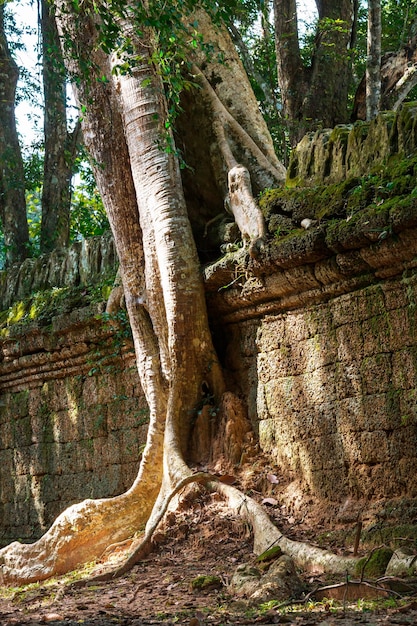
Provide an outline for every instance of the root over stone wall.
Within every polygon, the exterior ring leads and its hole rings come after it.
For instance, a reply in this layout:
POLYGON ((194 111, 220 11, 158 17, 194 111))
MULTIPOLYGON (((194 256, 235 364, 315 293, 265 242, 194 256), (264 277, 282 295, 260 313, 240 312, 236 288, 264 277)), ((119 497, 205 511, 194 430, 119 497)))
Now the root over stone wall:
MULTIPOLYGON (((243 249, 227 254, 204 270, 207 299, 215 339, 230 382, 247 403, 249 416, 260 446, 276 472, 300 487, 298 492, 338 511, 350 499, 353 511, 397 506, 397 516, 417 509, 417 213, 413 204, 391 203, 380 229, 380 213, 364 212, 362 221, 343 215, 337 223, 320 223, 305 231, 298 229, 279 240, 270 241, 259 259, 251 259, 243 249)), ((116 495, 129 487, 136 473, 147 426, 147 410, 139 383, 132 346, 127 336, 121 342, 117 323, 96 314, 104 309, 98 304, 81 309, 79 302, 72 311, 9 332, 0 342, 0 542, 36 539, 67 505, 84 498, 116 495)), ((0 274, 0 299, 3 309, 35 291, 68 285, 85 288, 116 265, 113 243, 110 237, 77 245, 65 256, 58 253, 0 274)), ((414 129, 410 140, 415 149, 414 129)))

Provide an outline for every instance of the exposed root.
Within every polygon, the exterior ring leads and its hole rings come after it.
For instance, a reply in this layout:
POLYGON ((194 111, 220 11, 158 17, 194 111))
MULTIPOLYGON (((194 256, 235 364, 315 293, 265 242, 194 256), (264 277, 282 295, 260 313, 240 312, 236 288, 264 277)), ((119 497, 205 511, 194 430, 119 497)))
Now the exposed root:
POLYGON ((231 509, 244 518, 251 524, 254 536, 254 554, 260 554, 275 545, 280 546, 284 553, 290 556, 301 569, 312 573, 329 573, 340 574, 353 573, 360 559, 356 558, 340 556, 303 542, 294 541, 285 537, 273 523, 261 505, 234 487, 220 482, 212 482, 209 488, 223 495, 231 509))
POLYGON ((96 582, 108 581, 124 575, 151 551, 152 536, 167 511, 172 499, 185 487, 193 483, 203 483, 209 491, 216 492, 222 495, 233 512, 242 517, 251 525, 254 537, 254 553, 258 555, 274 545, 280 546, 283 551, 293 559, 297 566, 311 573, 330 573, 343 575, 354 573, 359 559, 350 557, 343 557, 305 543, 291 540, 284 536, 272 522, 262 506, 239 490, 218 480, 216 476, 203 472, 199 472, 187 476, 179 482, 166 498, 151 526, 147 529, 146 534, 130 546, 130 554, 123 564, 116 568, 93 577, 72 583, 72 585, 77 587, 96 582))
POLYGON ((236 140, 239 145, 254 164, 251 168, 252 176, 259 177, 258 184, 260 188, 280 184, 285 178, 285 168, 277 169, 268 159, 249 134, 243 129, 229 112, 221 101, 205 76, 195 67, 195 72, 201 84, 205 100, 212 113, 213 119, 212 127, 216 137, 217 144, 228 172, 227 177, 227 183, 228 193, 225 199, 226 206, 233 215, 244 240, 250 243, 250 254, 256 257, 261 250, 266 232, 264 219, 252 191, 251 176, 246 165, 238 161, 233 149, 236 140))
POLYGON ((148 519, 160 487, 162 476, 162 454, 164 435, 164 424, 161 418, 154 417, 148 427, 147 445, 143 454, 138 474, 131 488, 126 492, 113 498, 86 500, 68 508, 60 514, 51 527, 39 540, 31 544, 22 544, 16 541, 0 550, 0 581, 4 584, 18 583, 23 584, 41 581, 54 576, 63 574, 75 569, 82 564, 96 560, 110 544, 118 543, 131 537, 148 519))
POLYGON ((157 515, 153 520, 151 525, 147 528, 145 535, 136 542, 131 545, 131 553, 122 565, 114 569, 92 577, 74 582, 71 586, 79 587, 94 582, 106 581, 117 578, 125 574, 132 569, 132 567, 148 554, 151 550, 151 545, 152 537, 157 527, 165 514, 172 499, 186 486, 193 483, 207 483, 215 478, 209 474, 204 472, 200 472, 186 476, 181 480, 165 499, 157 515))
POLYGON ((88 500, 68 508, 57 518, 52 526, 39 540, 32 544, 22 544, 16 541, 0 550, 0 579, 3 584, 19 583, 24 584, 44 580, 52 576, 67 573, 82 564, 95 559, 104 551, 108 544, 123 540, 145 521, 150 512, 141 511, 136 498, 130 498, 125 495, 106 500, 88 500), (126 512, 122 517, 116 512, 122 509, 126 512), (145 520, 141 522, 141 512, 145 520))

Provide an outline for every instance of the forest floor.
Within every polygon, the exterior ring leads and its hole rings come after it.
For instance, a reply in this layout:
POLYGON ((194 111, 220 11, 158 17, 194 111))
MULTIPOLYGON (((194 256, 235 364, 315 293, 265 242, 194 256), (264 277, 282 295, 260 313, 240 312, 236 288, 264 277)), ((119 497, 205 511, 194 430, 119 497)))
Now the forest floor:
MULTIPOLYGON (((45 624, 64 626, 111 626, 115 625, 136 626, 166 625, 207 626, 290 624, 298 626, 351 626, 361 624, 372 626, 417 624, 417 602, 410 598, 400 600, 391 598, 368 601, 357 600, 353 603, 338 603, 333 600, 310 601, 299 604, 269 602, 257 604, 231 596, 227 586, 236 567, 241 563, 255 563, 250 529, 240 518, 236 518, 219 498, 197 489, 193 494, 192 502, 185 502, 175 514, 168 514, 163 525, 154 538, 154 550, 124 577, 108 582, 100 582, 80 587, 72 586, 68 576, 20 588, 0 589, 0 626, 38 626, 45 624), (195 588, 197 579, 203 576, 216 576, 218 580, 204 588, 195 588)), ((282 525, 284 533, 296 539, 309 539, 308 526, 297 525, 295 533, 293 520, 283 517, 277 521, 282 525)), ((95 565, 95 571, 109 566, 109 561, 120 559, 126 547, 121 545, 95 565)), ((311 579, 305 580, 307 590, 325 580, 311 579)))

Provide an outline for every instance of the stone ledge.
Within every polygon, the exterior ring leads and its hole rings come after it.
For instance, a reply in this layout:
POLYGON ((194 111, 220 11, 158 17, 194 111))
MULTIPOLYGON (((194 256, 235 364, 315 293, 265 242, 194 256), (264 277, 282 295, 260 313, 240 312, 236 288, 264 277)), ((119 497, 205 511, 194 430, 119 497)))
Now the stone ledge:
POLYGON ((98 237, 93 237, 73 244, 66 250, 55 250, 49 254, 34 258, 27 259, 21 264, 14 265, 6 270, 0 272, 0 310, 7 310, 16 300, 21 300, 33 293, 53 288, 53 287, 89 285, 98 277, 108 273, 116 272, 118 264, 117 254, 112 236, 110 232, 98 237))
POLYGON ((310 247, 304 257, 300 254, 296 264, 288 268, 288 262, 282 264, 276 259, 281 257, 274 250, 276 244, 271 244, 264 254, 267 261, 263 263, 263 257, 253 262, 241 251, 227 255, 214 264, 204 270, 204 275, 209 311, 223 322, 229 323, 259 317, 268 313, 276 313, 326 301, 332 298, 378 282, 382 279, 397 276, 408 270, 414 270, 417 266, 417 228, 401 231, 397 235, 355 250, 349 250, 330 256, 328 249, 323 249, 321 255, 316 251, 312 259, 310 247))
POLYGON ((120 325, 113 321, 105 323, 94 312, 90 306, 68 315, 57 316, 54 320, 53 330, 45 329, 34 324, 32 328, 20 328, 12 338, 1 341, 0 382, 0 393, 15 392, 40 386, 46 381, 78 375, 87 375, 94 365, 94 361, 100 361, 101 366, 110 366, 122 359, 126 367, 126 359, 130 365, 135 365, 135 357, 132 342, 128 341, 116 350, 113 345, 114 336, 120 329, 120 325), (96 355, 99 348, 100 356, 96 355))

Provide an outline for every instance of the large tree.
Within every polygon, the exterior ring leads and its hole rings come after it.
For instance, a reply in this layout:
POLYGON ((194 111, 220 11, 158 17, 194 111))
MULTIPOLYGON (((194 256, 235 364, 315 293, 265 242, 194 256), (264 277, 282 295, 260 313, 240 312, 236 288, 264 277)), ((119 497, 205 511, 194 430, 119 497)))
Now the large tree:
POLYGON ((212 484, 210 475, 193 475, 187 464, 187 448, 194 416, 205 403, 214 404, 225 414, 242 406, 238 399, 226 391, 221 368, 214 350, 209 329, 199 261, 190 220, 197 231, 201 222, 223 213, 226 200, 252 256, 261 254, 264 235, 263 219, 252 192, 281 183, 286 172, 276 158, 269 135, 246 76, 225 29, 217 27, 204 9, 193 4, 114 4, 112 8, 92 2, 77 3, 59 0, 55 6, 65 57, 83 116, 83 133, 116 242, 127 309, 132 329, 141 383, 150 408, 148 437, 137 478, 129 491, 116 498, 84 502, 63 512, 44 536, 34 544, 24 545, 16 542, 0 551, 3 581, 37 581, 98 557, 107 545, 131 536, 146 522, 149 535, 178 487, 196 479, 212 484), (185 87, 182 119, 177 118, 177 143, 171 129, 180 89, 185 87), (183 187, 177 145, 181 145, 186 164, 183 187))
POLYGON ((29 237, 26 215, 25 184, 23 161, 16 128, 15 109, 15 97, 19 71, 8 45, 5 29, 5 5, 0 3, 0 164, 0 217, 2 225, 6 251, 6 262, 10 264, 23 260, 28 255, 29 237))

